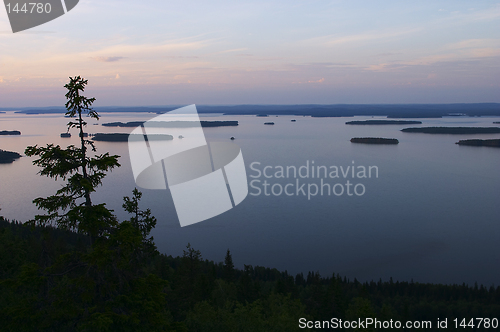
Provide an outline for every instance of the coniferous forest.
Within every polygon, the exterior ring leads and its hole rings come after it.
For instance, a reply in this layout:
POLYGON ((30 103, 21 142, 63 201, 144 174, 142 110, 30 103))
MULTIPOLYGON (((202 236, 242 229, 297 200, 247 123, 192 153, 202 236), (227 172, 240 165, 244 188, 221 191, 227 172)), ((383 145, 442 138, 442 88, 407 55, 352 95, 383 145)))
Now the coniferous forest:
POLYGON ((300 317, 310 320, 329 320, 334 317, 353 320, 366 317, 375 317, 381 320, 427 320, 484 317, 498 317, 500 312, 500 287, 487 287, 475 285, 440 285, 411 282, 375 281, 363 283, 336 275, 322 277, 314 272, 293 276, 275 269, 245 265, 243 270, 234 267, 229 249, 224 262, 205 261, 200 252, 188 244, 182 257, 174 257, 156 252, 152 240, 142 236, 140 230, 127 222, 121 224, 110 237, 91 243, 89 236, 51 227, 32 227, 0 219, 0 319, 3 331, 287 331, 300 330, 298 323, 300 317))
POLYGON ((34 199, 34 205, 46 212, 23 224, 0 217, 0 331, 300 331, 299 318, 320 321, 336 318, 347 320, 369 317, 385 320, 419 320, 489 318, 500 318, 500 286, 423 284, 417 282, 381 281, 362 282, 347 279, 339 275, 323 276, 316 272, 293 275, 270 268, 246 265, 241 269, 234 267, 231 251, 227 250, 224 262, 215 262, 204 259, 201 252, 188 243, 181 258, 158 252, 150 233, 157 223, 150 210, 141 205, 141 192, 136 189, 123 199, 123 209, 129 213, 129 220, 119 220, 104 203, 96 204, 92 196, 108 172, 119 166, 118 157, 107 153, 99 154, 92 141, 85 138, 85 115, 98 120, 100 116, 91 108, 95 99, 83 96, 88 81, 74 76, 66 86, 68 128, 79 130, 80 145, 64 147, 52 145, 27 147, 25 155, 32 156, 41 176, 64 180, 64 185, 52 196, 34 199))

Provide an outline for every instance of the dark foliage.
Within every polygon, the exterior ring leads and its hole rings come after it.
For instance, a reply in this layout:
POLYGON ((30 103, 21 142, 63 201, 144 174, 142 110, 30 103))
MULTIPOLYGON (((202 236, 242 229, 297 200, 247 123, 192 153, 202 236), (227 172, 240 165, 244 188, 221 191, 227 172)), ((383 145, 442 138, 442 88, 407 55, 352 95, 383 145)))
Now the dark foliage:
MULTIPOLYGON (((380 319, 407 320, 432 320, 448 318, 498 317, 500 313, 500 287, 472 285, 454 285, 426 284, 412 282, 374 281, 363 283, 336 275, 322 277, 315 272, 293 276, 275 269, 246 265, 243 270, 232 267, 232 258, 228 250, 224 264, 203 259, 200 252, 188 245, 182 257, 171 257, 140 246, 145 243, 144 231, 152 225, 147 216, 138 224, 139 214, 132 213, 131 220, 123 223, 112 236, 91 248, 87 236, 50 227, 30 227, 0 219, 0 318, 6 331, 41 331, 104 330, 147 331, 187 330, 194 331, 237 331, 246 326, 248 331, 283 331, 298 330, 298 319, 302 317, 315 320, 329 320, 333 317, 348 319, 369 316, 380 319)), ((135 207, 134 198, 128 198, 127 202, 135 207)))

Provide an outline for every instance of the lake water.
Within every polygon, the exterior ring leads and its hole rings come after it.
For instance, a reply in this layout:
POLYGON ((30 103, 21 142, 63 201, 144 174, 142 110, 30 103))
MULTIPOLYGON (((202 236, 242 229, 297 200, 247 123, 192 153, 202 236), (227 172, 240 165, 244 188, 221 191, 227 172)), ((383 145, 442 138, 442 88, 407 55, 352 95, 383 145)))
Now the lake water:
MULTIPOLYGON (((482 135, 436 135, 404 133, 399 129, 415 125, 347 126, 345 121, 369 119, 365 117, 345 118, 319 118, 284 116, 271 117, 207 115, 202 120, 239 120, 239 127, 203 128, 208 141, 227 141, 234 136, 243 153, 249 182, 258 174, 250 166, 262 169, 266 166, 302 166, 308 163, 318 166, 377 166, 379 177, 366 178, 322 179, 330 184, 361 183, 365 191, 363 195, 318 195, 309 198, 294 191, 292 196, 283 195, 255 196, 257 189, 250 187, 250 193, 242 203, 224 214, 188 227, 180 227, 169 191, 143 190, 142 206, 151 208, 159 222, 152 234, 160 252, 179 256, 189 241, 208 260, 223 261, 227 248, 231 250, 236 266, 241 268, 246 264, 274 267, 294 273, 313 270, 327 276, 333 272, 363 281, 378 278, 437 283, 478 283, 498 285, 500 280, 500 149, 485 147, 467 147, 454 144, 460 139, 475 138, 500 138, 500 134, 482 135), (377 137, 398 138, 400 145, 370 145, 349 143, 352 137, 377 137), (275 122, 274 126, 263 125, 269 121, 275 122)), ((23 157, 13 163, 0 165, 0 213, 7 218, 27 221, 38 212, 31 202, 34 198, 53 194, 61 184, 35 174, 39 170, 31 164, 33 158, 23 157)), ((22 136, 0 136, 0 149, 21 152, 29 145, 52 143, 61 145, 78 144, 76 131, 71 138, 59 138, 69 120, 60 115, 26 115, 9 112, 0 116, 0 130, 21 130, 22 136)), ((135 187, 126 143, 96 142, 99 153, 120 154, 121 168, 114 170, 94 196, 93 202, 106 202, 122 219, 127 217, 121 210, 122 198, 135 187)), ((420 119, 424 126, 493 126, 498 117, 450 117, 437 119, 420 119)), ((99 123, 119 121, 146 121, 157 115, 144 113, 104 113, 99 123)), ((89 119, 88 132, 129 132, 134 128, 112 128, 93 125, 96 121, 89 119)), ((298 180, 269 178, 268 183, 283 186, 298 180)), ((302 183, 319 185, 321 179, 298 179, 302 183)))

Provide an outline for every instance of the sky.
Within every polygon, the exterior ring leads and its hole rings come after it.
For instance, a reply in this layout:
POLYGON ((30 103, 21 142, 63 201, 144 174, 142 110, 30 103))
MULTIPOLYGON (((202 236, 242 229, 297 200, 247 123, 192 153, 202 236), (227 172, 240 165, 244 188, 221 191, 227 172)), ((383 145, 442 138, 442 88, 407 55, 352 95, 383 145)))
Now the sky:
POLYGON ((63 106, 65 101, 63 86, 70 76, 79 75, 89 80, 87 95, 97 97, 96 106, 141 106, 201 104, 210 105, 243 104, 446 103, 500 102, 500 1, 371 1, 367 0, 329 1, 288 0, 278 1, 182 1, 80 0, 79 4, 67 14, 43 25, 13 35, 5 8, 0 8, 0 107, 63 106))

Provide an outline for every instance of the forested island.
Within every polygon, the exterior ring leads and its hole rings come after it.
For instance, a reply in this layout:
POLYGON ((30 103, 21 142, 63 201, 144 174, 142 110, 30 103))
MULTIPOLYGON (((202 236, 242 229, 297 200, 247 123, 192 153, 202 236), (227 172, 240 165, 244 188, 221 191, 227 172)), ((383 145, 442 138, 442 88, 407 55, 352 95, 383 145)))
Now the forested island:
POLYGON ((420 121, 406 120, 365 120, 363 121, 350 121, 345 123, 345 124, 350 125, 397 125, 416 124, 422 124, 422 122, 420 121))
POLYGON ((0 131, 0 135, 21 135, 21 132, 16 130, 10 131, 9 131, 3 130, 5 131, 0 131))
POLYGON ((272 122, 265 122, 264 125, 273 125, 276 123, 272 122))
MULTIPOLYGON (((159 121, 149 121, 147 124, 148 127, 171 128, 182 128, 197 127, 199 122, 193 121, 171 121, 167 122, 159 121)), ((238 126, 238 121, 200 121, 202 127, 217 127, 234 126, 238 126)), ((137 121, 132 122, 126 122, 128 123, 119 122, 103 123, 102 126, 111 127, 137 127, 142 125, 146 122, 137 121)))
POLYGON ((0 164, 2 164, 11 163, 17 159, 18 159, 22 156, 19 153, 10 151, 7 151, 0 149, 0 164))
POLYGON ((102 126, 109 127, 136 127, 140 126, 145 122, 143 121, 136 121, 132 122, 127 122, 125 123, 121 122, 117 122, 103 123, 102 126))
POLYGON ((136 134, 120 133, 97 133, 93 135, 92 140, 96 141, 119 142, 129 142, 129 136, 131 136, 132 140, 136 137, 139 138, 143 137, 147 141, 170 140, 174 139, 172 135, 161 134, 145 135, 136 134))
POLYGON ((374 144, 399 144, 398 140, 394 138, 379 138, 369 137, 366 137, 362 138, 353 138, 349 141, 355 143, 374 144))
POLYGON ((414 128, 406 128, 401 130, 402 132, 415 133, 440 134, 483 134, 500 133, 500 127, 419 127, 414 128))
POLYGON ((460 145, 475 146, 499 147, 500 147, 500 139, 469 139, 467 140, 461 140, 456 143, 456 144, 460 145))

